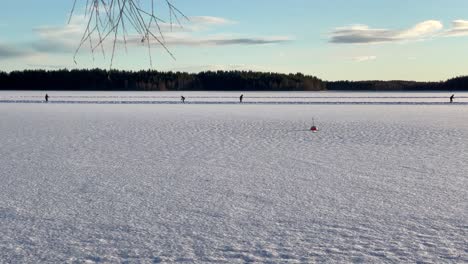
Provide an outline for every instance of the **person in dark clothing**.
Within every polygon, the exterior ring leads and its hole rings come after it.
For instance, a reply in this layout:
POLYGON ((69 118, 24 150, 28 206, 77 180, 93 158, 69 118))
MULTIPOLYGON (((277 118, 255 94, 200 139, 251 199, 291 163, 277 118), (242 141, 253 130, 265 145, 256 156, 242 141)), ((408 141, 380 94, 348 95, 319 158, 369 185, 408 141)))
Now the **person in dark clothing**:
POLYGON ((453 103, 454 95, 453 93, 450 97, 450 103, 453 103))
POLYGON ((181 99, 182 103, 185 103, 185 97, 183 96, 181 96, 181 99))
POLYGON ((243 99, 243 94, 241 94, 239 98, 240 102, 241 104, 243 99))
POLYGON ((45 96, 45 101, 48 102, 48 99, 49 97, 47 93, 45 96))

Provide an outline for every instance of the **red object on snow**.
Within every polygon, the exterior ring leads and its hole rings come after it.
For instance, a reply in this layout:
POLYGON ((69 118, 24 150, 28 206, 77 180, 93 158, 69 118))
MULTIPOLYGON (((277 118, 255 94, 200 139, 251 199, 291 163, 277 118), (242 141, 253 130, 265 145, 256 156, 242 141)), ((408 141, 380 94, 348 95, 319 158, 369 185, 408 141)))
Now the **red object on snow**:
POLYGON ((316 126, 312 126, 310 130, 314 132, 318 131, 318 130, 316 126))

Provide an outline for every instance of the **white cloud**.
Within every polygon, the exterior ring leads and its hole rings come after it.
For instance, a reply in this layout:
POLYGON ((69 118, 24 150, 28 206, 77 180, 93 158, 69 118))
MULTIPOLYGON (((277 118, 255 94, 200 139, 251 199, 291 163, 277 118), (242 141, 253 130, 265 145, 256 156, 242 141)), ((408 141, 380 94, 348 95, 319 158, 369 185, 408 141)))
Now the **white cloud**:
POLYGON ((372 61, 377 59, 377 56, 356 56, 358 57, 353 57, 352 60, 356 62, 361 62, 372 61))
MULTIPOLYGON (((171 25, 167 23, 159 23, 160 29, 153 25, 153 32, 167 47, 176 46, 197 46, 208 45, 213 46, 236 45, 258 45, 288 42, 294 39, 287 36, 240 36, 235 34, 213 35, 203 32, 211 28, 220 27, 231 24, 238 23, 225 18, 208 16, 197 16, 190 18, 190 23, 182 26, 177 24, 171 25), (160 37, 159 30, 164 37, 160 37)), ((57 52, 74 52, 79 44, 87 24, 85 16, 73 16, 70 24, 64 26, 46 27, 39 27, 33 30, 37 33, 39 40, 30 45, 38 52, 56 53, 57 52)), ((141 36, 133 33, 124 40, 121 36, 117 41, 121 45, 125 43, 129 46, 139 46, 146 45, 141 36)), ((112 46, 113 35, 111 34, 105 43, 103 43, 107 50, 112 46)), ((98 42, 97 35, 93 35, 92 43, 94 47, 98 42)), ((90 43, 84 43, 83 49, 89 49, 90 43)), ((157 45, 158 41, 151 38, 152 44, 157 45)), ((100 33, 104 36, 104 31, 100 33)))
POLYGON ((452 21, 452 28, 446 31, 443 35, 452 37, 463 36, 467 36, 468 34, 468 20, 456 20, 452 21))
POLYGON ((69 24, 62 26, 45 26, 34 28, 33 31, 38 35, 39 39, 30 45, 38 52, 49 52, 53 53, 62 52, 71 52, 75 50, 85 30, 86 24, 87 23, 86 18, 82 15, 74 15, 71 19, 69 24))
POLYGON ((157 24, 153 24, 152 27, 153 32, 158 32, 159 30, 163 33, 167 34, 173 32, 195 32, 206 31, 213 28, 227 25, 236 24, 237 22, 223 18, 219 17, 207 16, 193 16, 189 17, 189 21, 185 23, 180 24, 176 23, 158 22, 157 24))
POLYGON ((434 20, 429 20, 417 24, 411 28, 397 33, 395 37, 395 38, 403 40, 411 40, 425 38, 433 36, 434 34, 435 33, 443 29, 443 25, 440 21, 434 20))
MULTIPOLYGON (((280 43, 288 42, 293 40, 293 38, 286 36, 253 37, 246 37, 231 35, 220 35, 204 36, 200 37, 194 36, 187 34, 166 34, 165 37, 164 44, 169 47, 172 46, 215 46, 238 45, 260 45, 280 43)), ((139 36, 135 36, 127 39, 127 44, 131 44, 146 45, 145 43, 141 43, 141 39, 139 36)), ((156 40, 152 39, 151 42, 154 45, 158 44, 156 40)), ((119 42, 121 44, 124 42, 120 39, 119 42)))
POLYGON ((381 29, 373 29, 366 25, 354 25, 346 27, 337 28, 332 32, 330 41, 331 43, 348 44, 370 44, 392 42, 398 42, 424 39, 435 36, 443 27, 442 22, 435 20, 429 20, 417 24, 410 28, 401 30, 381 29))
POLYGON ((219 17, 207 16, 194 16, 189 18, 190 23, 195 24, 214 25, 220 25, 233 24, 237 23, 237 22, 224 18, 219 17))

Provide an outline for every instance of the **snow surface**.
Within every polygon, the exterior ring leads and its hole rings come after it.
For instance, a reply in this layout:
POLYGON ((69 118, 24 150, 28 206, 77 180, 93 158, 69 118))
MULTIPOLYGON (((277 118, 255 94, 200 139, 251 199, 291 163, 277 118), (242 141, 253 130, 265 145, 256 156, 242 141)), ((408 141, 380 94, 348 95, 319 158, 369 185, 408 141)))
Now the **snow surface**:
MULTIPOLYGON (((80 263, 84 262, 175 263, 238 263, 253 262, 276 263, 355 262, 378 263, 468 263, 468 107, 464 105, 321 105, 282 104, 278 105, 250 104, 76 104, 60 103, 40 104, 0 102, 0 263, 80 263), (310 133, 312 116, 319 129, 318 133, 310 133)), ((17 98, 28 92, 2 92, 1 97, 17 98)), ((284 94, 264 93, 276 100, 284 94)), ((238 93, 225 93, 235 100, 238 93)), ((337 96, 320 92, 321 96, 337 96)), ((406 94, 417 98, 422 94, 406 94)), ((187 98, 198 95, 191 92, 187 98)))
MULTIPOLYGON (((449 98, 452 93, 443 92, 435 93, 422 92, 414 93, 390 92, 279 92, 275 93, 267 92, 158 92, 73 92, 52 91, 48 92, 49 97, 49 103, 102 104, 176 104, 180 103, 181 95, 185 95, 187 104, 234 104, 239 103, 239 97, 241 93, 244 93, 243 104, 380 104, 437 105, 449 103, 449 98)), ((44 103, 44 98, 45 92, 41 91, 24 91, 18 92, 4 91, 0 91, 0 103, 44 103)), ((455 93, 455 98, 453 104, 464 105, 468 105, 468 92, 455 93)))

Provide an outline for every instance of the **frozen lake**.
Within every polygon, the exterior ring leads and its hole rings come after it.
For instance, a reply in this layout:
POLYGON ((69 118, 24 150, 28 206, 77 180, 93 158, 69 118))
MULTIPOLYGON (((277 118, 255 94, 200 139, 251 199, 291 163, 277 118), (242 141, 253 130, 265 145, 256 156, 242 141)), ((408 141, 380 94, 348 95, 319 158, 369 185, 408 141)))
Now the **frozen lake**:
MULTIPOLYGON (((273 93, 269 92, 138 92, 73 92, 49 91, 50 103, 101 104, 178 104, 182 95, 186 97, 186 104, 234 104, 238 103, 240 94, 244 93, 244 98, 243 102, 246 104, 372 104, 439 105, 449 103, 449 98, 452 93, 442 92, 437 93, 433 92, 404 93, 400 92, 282 92, 273 93)), ((0 91, 0 103, 43 103, 45 92, 37 91, 0 91)), ((468 105, 468 92, 460 92, 455 94, 454 104, 463 105, 468 105)))
POLYGON ((13 263, 115 262, 146 263, 234 263, 257 262, 275 263, 354 262, 377 263, 467 263, 468 257, 468 94, 457 93, 454 104, 447 104, 449 93, 435 93, 244 93, 246 104, 236 104, 240 93, 184 93, 189 104, 179 104, 180 93, 91 93, 49 92, 51 104, 41 103, 44 93, 2 91, 0 98, 0 262, 13 263), (313 117, 319 133, 309 132, 313 117))

